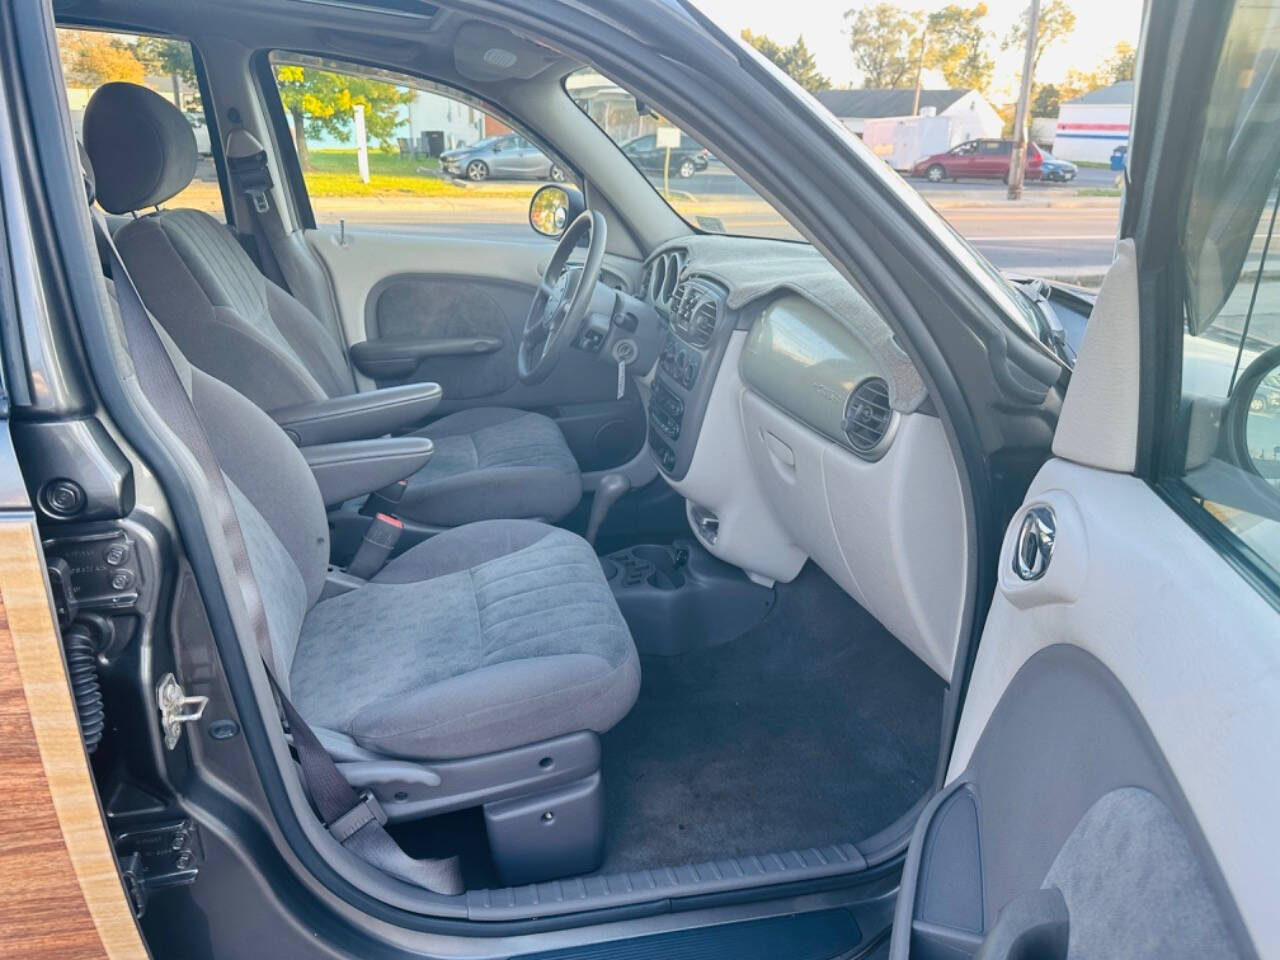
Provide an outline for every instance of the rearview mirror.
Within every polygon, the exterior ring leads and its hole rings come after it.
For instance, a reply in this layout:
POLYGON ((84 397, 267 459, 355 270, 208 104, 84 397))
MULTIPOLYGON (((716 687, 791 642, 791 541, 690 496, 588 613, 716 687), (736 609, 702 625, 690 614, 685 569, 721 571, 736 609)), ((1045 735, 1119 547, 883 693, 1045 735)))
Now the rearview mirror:
POLYGON ((530 224, 537 233, 550 237, 558 237, 563 234, 566 228, 586 207, 584 195, 577 188, 562 184, 547 184, 536 191, 531 200, 529 215, 530 224))

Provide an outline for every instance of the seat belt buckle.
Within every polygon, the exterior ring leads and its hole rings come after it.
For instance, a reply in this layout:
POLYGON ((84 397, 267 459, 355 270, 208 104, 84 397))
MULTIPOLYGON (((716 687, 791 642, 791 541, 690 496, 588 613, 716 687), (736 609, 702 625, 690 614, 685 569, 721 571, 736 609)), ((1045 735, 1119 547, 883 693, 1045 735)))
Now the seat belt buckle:
POLYGON ((403 532, 404 522, 394 515, 377 512, 365 533, 361 543, 354 556, 346 569, 347 574, 367 580, 377 573, 385 563, 398 542, 403 532))
POLYGON ((267 191, 260 189, 246 191, 246 195, 250 200, 255 211, 260 214, 264 214, 270 211, 270 206, 267 191))
POLYGON ((393 514, 403 499, 408 488, 408 479, 402 479, 377 490, 370 495, 360 509, 360 513, 366 516, 375 516, 380 513, 389 513, 393 514))
POLYGON ((358 802, 349 810, 331 823, 327 824, 327 828, 331 835, 341 844, 370 823, 375 821, 384 826, 388 823, 388 818, 380 803, 370 790, 366 789, 360 793, 358 802))

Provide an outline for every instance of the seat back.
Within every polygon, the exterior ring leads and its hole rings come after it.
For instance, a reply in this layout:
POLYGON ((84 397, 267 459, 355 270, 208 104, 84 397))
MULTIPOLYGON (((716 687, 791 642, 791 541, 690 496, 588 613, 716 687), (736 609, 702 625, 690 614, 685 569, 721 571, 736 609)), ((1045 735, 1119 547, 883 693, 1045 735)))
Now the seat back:
POLYGON ((156 211, 135 218, 116 231, 115 241, 147 306, 191 364, 227 384, 265 410, 352 393, 356 388, 341 344, 307 307, 263 275, 230 230, 200 210, 158 208, 189 185, 198 161, 194 134, 187 120, 172 103, 148 88, 115 81, 98 88, 86 107, 83 126, 84 144, 96 173, 98 202, 108 213, 125 214, 156 206, 156 211))

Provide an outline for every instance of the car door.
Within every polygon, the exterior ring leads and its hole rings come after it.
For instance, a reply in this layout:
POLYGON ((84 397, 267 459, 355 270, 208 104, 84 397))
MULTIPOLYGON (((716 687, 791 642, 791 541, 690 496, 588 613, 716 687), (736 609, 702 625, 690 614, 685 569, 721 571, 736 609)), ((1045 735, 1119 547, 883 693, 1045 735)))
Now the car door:
POLYGON ((1280 203, 1280 132, 1273 120, 1280 102, 1280 0, 1186 0, 1148 6, 1121 240, 1086 330, 1048 460, 1005 533, 994 595, 973 664, 944 787, 920 816, 907 856, 890 952, 892 957, 1239 957, 1280 955, 1280 818, 1274 816, 1280 769, 1280 489, 1271 446, 1280 432, 1269 399, 1280 378, 1280 286, 1267 267, 1280 203))
MULTIPOLYGON (((370 149, 371 176, 367 184, 335 178, 336 154, 353 153, 340 169, 355 171, 353 143, 331 137, 307 150, 314 171, 300 170, 273 71, 286 63, 304 71, 321 69, 311 60, 276 52, 260 63, 259 84, 276 119, 277 143, 297 175, 290 177, 309 247, 322 264, 335 294, 336 312, 362 389, 423 381, 440 383, 444 398, 436 412, 441 415, 477 407, 512 407, 543 412, 557 420, 581 468, 588 473, 624 464, 642 452, 645 433, 644 408, 633 391, 618 400, 616 370, 582 351, 569 350, 547 380, 530 387, 516 377, 516 353, 535 286, 556 245, 531 229, 527 212, 545 156, 520 134, 508 133, 472 156, 489 164, 490 178, 510 182, 467 184, 445 181, 419 162, 395 165, 396 158, 370 149)), ((364 78, 362 67, 329 61, 323 66, 337 88, 350 76, 375 84, 383 99, 410 103, 420 115, 454 118, 450 136, 473 136, 484 118, 479 108, 406 77, 396 84, 364 78)), ((632 290, 639 280, 640 263, 610 259, 603 280, 632 290)))
POLYGON ((629 141, 623 148, 623 152, 641 170, 650 171, 656 168, 657 162, 656 135, 650 134, 629 141))
POLYGON ((975 158, 975 175, 987 178, 997 178, 1002 177, 1007 173, 1010 153, 1010 146, 1006 141, 996 140, 982 140, 979 145, 975 158))
POLYGON ((946 167, 947 175, 953 178, 958 178, 962 176, 975 176, 977 172, 977 153, 979 146, 979 141, 969 141, 958 145, 949 151, 946 167))

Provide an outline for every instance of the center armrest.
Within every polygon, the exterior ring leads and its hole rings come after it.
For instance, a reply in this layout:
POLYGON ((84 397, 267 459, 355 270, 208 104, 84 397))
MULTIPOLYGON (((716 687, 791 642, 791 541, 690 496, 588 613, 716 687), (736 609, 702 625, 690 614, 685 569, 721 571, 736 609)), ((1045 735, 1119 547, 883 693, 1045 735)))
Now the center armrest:
POLYGON ((368 494, 409 477, 423 467, 434 453, 433 443, 425 437, 383 437, 374 439, 317 445, 305 447, 301 451, 316 480, 326 507, 331 507, 350 499, 368 494))
POLYGON ((420 423, 436 408, 444 393, 437 383, 416 383, 347 395, 280 408, 271 412, 271 416, 290 436, 298 446, 305 447, 320 444, 369 439, 404 430, 420 423))

